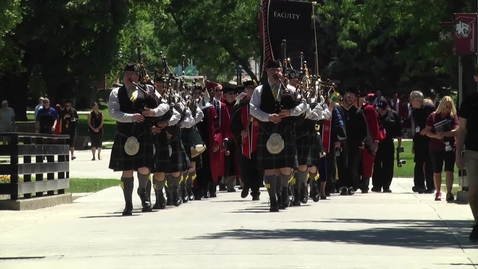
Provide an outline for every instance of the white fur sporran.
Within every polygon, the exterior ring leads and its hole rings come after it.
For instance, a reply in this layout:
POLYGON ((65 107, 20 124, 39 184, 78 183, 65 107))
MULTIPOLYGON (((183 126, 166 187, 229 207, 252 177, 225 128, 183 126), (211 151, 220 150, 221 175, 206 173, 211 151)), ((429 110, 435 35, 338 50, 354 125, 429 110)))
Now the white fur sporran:
POLYGON ((140 146, 139 142, 136 137, 132 136, 128 137, 124 145, 124 150, 127 155, 132 156, 136 155, 139 151, 140 146))
POLYGON ((278 154, 283 151, 283 150, 285 146, 284 141, 281 136, 281 135, 277 133, 273 133, 269 138, 267 141, 266 146, 267 150, 272 154, 278 154))

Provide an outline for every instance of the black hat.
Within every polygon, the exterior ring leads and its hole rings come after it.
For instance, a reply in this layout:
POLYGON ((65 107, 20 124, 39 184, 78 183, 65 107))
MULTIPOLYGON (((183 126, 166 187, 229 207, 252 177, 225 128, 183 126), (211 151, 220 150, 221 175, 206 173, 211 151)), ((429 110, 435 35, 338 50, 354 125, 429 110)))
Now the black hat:
POLYGON ((249 81, 244 81, 243 83, 243 87, 246 88, 250 86, 252 86, 256 87, 257 85, 256 81, 254 80, 247 80, 249 81))
POLYGON ((246 87, 247 86, 238 86, 236 89, 236 93, 238 94, 244 91, 246 87))
POLYGON ((126 65, 123 71, 126 72, 138 72, 138 68, 134 63, 130 63, 126 65))
POLYGON ((297 79, 300 77, 300 71, 294 70, 289 70, 287 77, 290 79, 298 78, 297 79))
POLYGON ((226 87, 224 88, 223 89, 223 93, 225 94, 231 92, 237 93, 236 92, 236 88, 232 87, 226 87))
POLYGON ((380 97, 377 102, 377 107, 381 109, 386 109, 389 104, 388 100, 384 97, 380 97))
POLYGON ((358 94, 359 96, 359 91, 354 87, 349 87, 345 89, 344 92, 345 93, 351 93, 357 96, 358 94))
POLYGON ((281 62, 279 60, 273 61, 275 60, 268 60, 266 63, 265 67, 266 69, 275 68, 281 68, 282 66, 281 62))

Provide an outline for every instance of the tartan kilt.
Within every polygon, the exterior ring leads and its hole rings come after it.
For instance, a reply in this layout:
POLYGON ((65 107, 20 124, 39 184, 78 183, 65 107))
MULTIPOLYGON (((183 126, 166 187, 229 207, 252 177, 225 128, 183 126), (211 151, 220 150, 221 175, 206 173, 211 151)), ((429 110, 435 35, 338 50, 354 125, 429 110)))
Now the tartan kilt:
POLYGON ((324 148, 322 143, 322 139, 319 133, 315 131, 310 133, 309 132, 310 142, 310 158, 308 162, 311 166, 321 167, 320 166, 323 158, 320 158, 320 153, 324 152, 324 148))
POLYGON ((162 132, 153 136, 154 141, 154 145, 156 150, 154 157, 154 172, 166 172, 170 164, 169 151, 169 143, 166 132, 162 132))
POLYGON ((187 128, 181 129, 181 141, 182 141, 185 152, 190 161, 191 162, 195 162, 196 164, 196 170, 201 168, 202 166, 202 159, 201 154, 193 158, 192 159, 191 152, 191 147, 193 146, 190 139, 190 133, 192 130, 192 128, 196 128, 197 127, 193 127, 191 128, 187 128))
POLYGON ((311 166, 310 163, 311 157, 310 159, 311 147, 311 138, 308 132, 303 132, 299 133, 298 134, 296 130, 296 140, 297 154, 298 164, 301 165, 306 165, 311 166))
POLYGON ((264 170, 267 169, 277 169, 281 168, 290 167, 294 169, 298 169, 297 151, 295 137, 294 125, 283 128, 278 132, 282 137, 284 141, 284 147, 283 151, 278 154, 271 154, 267 149, 266 144, 271 134, 275 132, 270 128, 265 128, 261 122, 261 127, 259 128, 257 146, 257 160, 259 168, 264 170))
POLYGON ((169 159, 169 164, 167 168, 167 173, 180 172, 187 171, 190 167, 191 169, 191 164, 190 160, 187 155, 182 142, 181 137, 179 134, 178 136, 174 137, 170 140, 169 141, 169 145, 171 146, 172 150, 172 154, 170 158, 169 159))
POLYGON ((117 126, 109 164, 109 168, 115 171, 125 171, 132 170, 136 171, 140 168, 145 167, 152 169, 154 164, 153 159, 153 139, 150 127, 149 125, 144 125, 129 123, 117 123, 117 126), (137 154, 133 156, 128 156, 124 150, 124 146, 128 138, 133 135, 136 137, 139 143, 139 150, 137 154))

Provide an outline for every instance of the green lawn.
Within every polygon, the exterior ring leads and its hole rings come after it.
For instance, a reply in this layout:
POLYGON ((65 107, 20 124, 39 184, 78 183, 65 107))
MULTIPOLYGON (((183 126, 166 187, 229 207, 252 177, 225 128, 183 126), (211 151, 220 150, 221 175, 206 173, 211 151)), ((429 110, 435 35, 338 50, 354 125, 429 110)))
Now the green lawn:
POLYGON ((120 185, 120 180, 116 179, 100 179, 88 178, 84 179, 72 178, 74 179, 70 179, 70 188, 66 190, 66 192, 77 193, 81 193, 96 192, 101 190, 107 188, 120 185))
MULTIPOLYGON (((120 185, 120 179, 108 179, 86 178, 71 178, 70 181, 70 188, 66 190, 66 192, 77 193, 83 193, 96 192, 106 188, 120 185)), ((7 176, 0 176, 0 184, 9 184, 11 179, 7 176)), ((22 178, 19 180, 21 181, 24 179, 22 178)))
MULTIPOLYGON (((403 140, 402 145, 404 148, 404 152, 400 154, 401 159, 402 159, 406 160, 406 164, 405 164, 401 167, 397 167, 396 163, 395 159, 394 172, 394 177, 400 177, 413 178, 415 164, 413 160, 412 147, 412 142, 410 141, 404 141, 403 140)), ((455 165, 455 184, 458 184, 458 171, 455 165)), ((445 179, 444 171, 442 177, 444 181, 445 179)), ((397 145, 395 141, 395 149, 397 145)))
MULTIPOLYGON (((105 118, 104 121, 104 136, 103 141, 113 141, 114 139, 115 132, 116 128, 116 121, 112 120, 109 115, 108 109, 106 104, 100 104, 101 112, 103 112, 105 118)), ((89 136, 88 129, 88 125, 87 121, 88 115, 79 115, 80 118, 79 121, 77 133, 78 136, 89 136)), ((28 120, 34 121, 34 115, 32 114, 27 114, 28 120)))

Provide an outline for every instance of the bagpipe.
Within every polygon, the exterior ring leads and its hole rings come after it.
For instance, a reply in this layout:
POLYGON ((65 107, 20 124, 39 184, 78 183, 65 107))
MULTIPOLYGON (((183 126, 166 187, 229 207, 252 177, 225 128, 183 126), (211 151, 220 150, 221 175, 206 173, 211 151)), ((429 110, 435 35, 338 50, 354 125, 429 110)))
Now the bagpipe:
POLYGON ((138 95, 140 94, 145 95, 139 100, 144 100, 139 103, 135 103, 135 110, 139 111, 144 110, 144 108, 154 109, 160 104, 160 100, 156 95, 153 89, 155 88, 151 84, 142 58, 141 43, 137 41, 137 53, 139 66, 138 67, 138 74, 139 76, 138 83, 132 82, 138 89, 138 95))
MULTIPOLYGON (((320 105, 324 106, 329 104, 329 102, 333 102, 337 103, 341 97, 340 93, 336 89, 336 83, 330 80, 330 79, 324 82, 319 74, 313 75, 310 74, 307 61, 305 61, 303 52, 300 52, 300 67, 298 71, 298 78, 299 82, 296 88, 295 98, 298 99, 305 100, 310 106, 320 105)), ((290 58, 287 57, 287 45, 286 40, 282 40, 281 49, 281 59, 284 77, 290 77, 297 70, 292 66, 290 58)), ((286 78, 286 84, 288 81, 286 78)))
MULTIPOLYGON (((175 75, 168 63, 167 57, 161 52, 160 53, 162 64, 161 72, 157 68, 155 71, 155 82, 161 83, 163 88, 161 93, 162 101, 170 105, 170 109, 166 116, 165 120, 169 120, 173 114, 173 109, 177 111, 181 116, 180 122, 186 115, 188 108, 194 118, 196 115, 197 107, 202 97, 196 98, 195 97, 196 80, 193 80, 193 85, 186 84, 185 77, 185 71, 188 60, 185 55, 182 55, 181 72, 181 76, 175 76, 175 75)), ((187 139, 188 139, 191 146, 191 156, 194 157, 198 156, 206 150, 206 146, 197 129, 193 127, 189 130, 187 139)), ((171 134, 171 139, 179 138, 181 133, 179 125, 165 127, 167 133, 171 134)))

